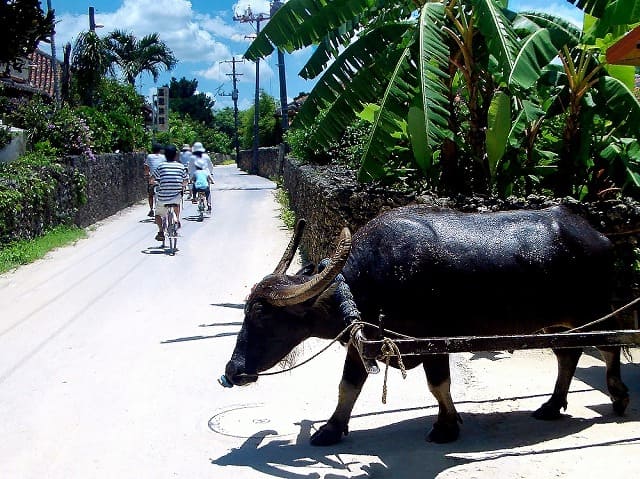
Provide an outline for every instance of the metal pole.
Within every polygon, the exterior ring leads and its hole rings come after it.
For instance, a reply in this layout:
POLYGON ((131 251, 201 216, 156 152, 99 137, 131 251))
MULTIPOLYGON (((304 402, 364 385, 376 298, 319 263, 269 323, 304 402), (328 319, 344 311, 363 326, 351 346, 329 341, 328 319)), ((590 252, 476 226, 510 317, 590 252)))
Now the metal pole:
MULTIPOLYGON (((258 175, 259 155, 259 101, 260 97, 259 84, 259 75, 260 59, 256 58, 255 87, 254 112, 254 128, 253 151, 253 157, 252 161, 251 174, 258 175)), ((256 20, 257 27, 256 30, 256 34, 260 34, 260 23, 262 19, 262 15, 259 15, 256 20)))
POLYGON ((239 161, 239 149, 238 126, 238 99, 239 95, 237 85, 236 60, 234 57, 232 60, 232 76, 233 84, 232 99, 234 103, 234 125, 235 129, 234 134, 234 138, 236 157, 236 163, 240 162, 239 161))
MULTIPOLYGON (((285 67, 284 52, 279 48, 277 52, 279 76, 280 97, 281 115, 282 115, 281 122, 282 133, 284 134, 288 129, 288 110, 287 106, 288 104, 287 95, 286 80, 285 67)), ((272 1, 270 14, 271 18, 283 4, 280 0, 272 1)))
POLYGON ((89 10, 89 28, 91 32, 95 32, 96 27, 95 20, 95 8, 93 7, 89 7, 88 12, 89 10))

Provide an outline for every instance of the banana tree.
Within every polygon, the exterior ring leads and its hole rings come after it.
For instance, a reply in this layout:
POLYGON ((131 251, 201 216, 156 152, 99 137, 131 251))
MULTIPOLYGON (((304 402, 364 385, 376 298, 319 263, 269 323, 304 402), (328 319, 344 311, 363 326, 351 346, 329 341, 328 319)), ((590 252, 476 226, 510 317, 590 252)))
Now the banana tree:
MULTIPOLYGON (((296 125, 314 125, 311 141, 321 148, 336 140, 353 120, 366 108, 375 105, 371 129, 364 150, 360 172, 361 180, 382 178, 410 156, 410 166, 435 181, 434 186, 445 192, 490 192, 506 170, 503 158, 515 135, 513 123, 526 109, 523 102, 537 86, 548 64, 566 44, 571 50, 578 42, 575 33, 558 22, 512 14, 507 9, 507 0, 332 0, 290 0, 274 16, 245 53, 249 60, 269 55, 276 47, 290 52, 311 45, 319 45, 300 75, 306 78, 320 78, 296 119, 296 125)), ((578 0, 581 4, 599 4, 588 0, 578 0)), ((529 124, 525 129, 531 132, 538 131, 529 124)))
MULTIPOLYGON (((558 160, 554 163, 555 173, 549 176, 545 185, 558 195, 572 195, 577 197, 594 199, 603 191, 611 191, 612 184, 619 184, 630 189, 637 188, 635 179, 640 168, 636 163, 627 164, 623 169, 629 175, 624 179, 614 172, 621 170, 619 163, 626 161, 627 155, 615 156, 612 152, 617 151, 602 146, 602 139, 616 142, 620 138, 637 138, 637 126, 640 121, 640 105, 629 87, 628 77, 633 78, 634 69, 605 64, 605 49, 631 28, 633 24, 640 21, 640 1, 632 0, 619 1, 599 0, 573 0, 587 14, 582 32, 572 29, 559 19, 534 13, 520 14, 520 27, 534 31, 542 27, 553 35, 564 35, 568 41, 558 52, 562 67, 555 86, 548 91, 546 119, 559 115, 563 117, 562 132, 556 151, 558 160)), ((531 80, 539 81, 533 75, 531 80)))

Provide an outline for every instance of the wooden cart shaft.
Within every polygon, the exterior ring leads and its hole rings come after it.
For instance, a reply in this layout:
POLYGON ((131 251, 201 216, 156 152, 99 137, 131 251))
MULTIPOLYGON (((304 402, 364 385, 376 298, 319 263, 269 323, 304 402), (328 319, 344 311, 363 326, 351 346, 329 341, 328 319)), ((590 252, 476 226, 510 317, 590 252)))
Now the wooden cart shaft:
MULTIPOLYGON (((640 346, 640 330, 617 330, 615 331, 605 331, 547 334, 496 336, 475 336, 397 339, 392 340, 398 347, 401 356, 416 356, 432 354, 531 349, 562 348, 570 348, 588 346, 640 346)), ((364 361, 380 358, 384 340, 367 340, 360 334, 355 340, 355 344, 361 356, 364 361)))

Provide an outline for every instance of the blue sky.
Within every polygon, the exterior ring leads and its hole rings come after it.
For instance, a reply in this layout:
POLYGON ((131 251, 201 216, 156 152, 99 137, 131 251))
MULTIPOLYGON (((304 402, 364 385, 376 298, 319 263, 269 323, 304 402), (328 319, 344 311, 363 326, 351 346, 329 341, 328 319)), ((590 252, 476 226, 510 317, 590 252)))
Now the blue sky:
MULTIPOLYGON (((269 13, 269 0, 259 0, 51 0, 57 18, 56 41, 58 49, 67 42, 73 42, 79 32, 89 29, 88 10, 90 5, 95 8, 96 23, 104 26, 97 30, 98 34, 105 34, 117 28, 129 31, 140 37, 156 31, 173 51, 180 63, 172 71, 161 75, 156 85, 150 76, 145 74, 136 79, 139 92, 149 96, 157 87, 169 82, 171 77, 197 79, 199 91, 215 96, 217 109, 233 105, 231 97, 216 95, 216 92, 231 93, 231 64, 221 62, 230 60, 234 57, 241 58, 251 40, 245 37, 255 33, 251 24, 242 24, 233 20, 234 12, 243 13, 248 5, 254 13, 269 13)), ((565 0, 509 0, 510 8, 515 11, 535 10, 560 15, 580 25, 582 18, 581 12, 565 0)), ((287 91, 289 100, 302 91, 309 91, 313 85, 297 75, 309 56, 310 50, 307 49, 285 56, 287 75, 287 91)), ((241 73, 239 86, 239 106, 243 110, 252 104, 255 84, 255 65, 249 61, 237 65, 237 71, 241 73)), ((276 56, 272 55, 260 64, 260 87, 276 98, 280 98, 276 56)), ((50 47, 44 44, 43 49, 48 52, 50 47)), ((46 2, 42 1, 42 5, 46 10, 46 2)))

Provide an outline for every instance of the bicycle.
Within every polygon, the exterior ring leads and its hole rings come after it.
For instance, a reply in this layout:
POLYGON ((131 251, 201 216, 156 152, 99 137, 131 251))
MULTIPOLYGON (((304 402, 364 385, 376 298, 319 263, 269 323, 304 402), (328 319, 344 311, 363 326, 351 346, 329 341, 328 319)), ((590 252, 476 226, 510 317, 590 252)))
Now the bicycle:
POLYGON ((206 195, 204 191, 198 191, 197 197, 198 205, 198 221, 201 222, 203 221, 205 208, 206 206, 206 195))
POLYGON ((174 204, 165 204, 166 211, 162 219, 164 238, 162 242, 162 248, 165 248, 165 241, 168 240, 169 244, 169 254, 174 256, 177 251, 178 224, 178 220, 175 208, 180 205, 174 204))

